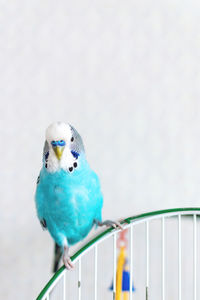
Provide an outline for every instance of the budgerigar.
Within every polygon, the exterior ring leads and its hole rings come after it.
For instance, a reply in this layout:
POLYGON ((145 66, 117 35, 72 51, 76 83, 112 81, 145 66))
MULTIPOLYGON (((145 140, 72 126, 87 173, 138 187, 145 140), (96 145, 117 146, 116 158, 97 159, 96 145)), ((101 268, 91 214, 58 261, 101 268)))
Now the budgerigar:
POLYGON ((69 254, 69 246, 73 245, 83 239, 90 231, 95 224, 100 226, 104 225, 117 227, 121 227, 119 223, 107 220, 103 222, 101 214, 103 203, 103 198, 100 187, 100 183, 97 175, 90 167, 86 159, 83 143, 80 135, 71 125, 60 122, 57 122, 50 125, 46 131, 46 137, 43 154, 43 165, 37 181, 37 186, 35 198, 36 204, 37 214, 43 228, 47 228, 55 242, 55 250, 54 271, 57 270, 60 258, 63 256, 63 262, 68 269, 73 267, 69 254))

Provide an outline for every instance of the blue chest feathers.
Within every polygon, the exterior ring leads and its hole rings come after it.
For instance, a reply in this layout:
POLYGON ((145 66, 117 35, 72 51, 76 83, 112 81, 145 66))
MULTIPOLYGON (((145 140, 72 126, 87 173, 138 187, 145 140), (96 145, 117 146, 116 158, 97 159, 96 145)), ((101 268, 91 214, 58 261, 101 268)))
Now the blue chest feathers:
POLYGON ((39 215, 43 216, 46 221, 48 230, 59 245, 59 237, 64 234, 67 238, 69 243, 73 244, 85 237, 92 228, 94 219, 101 220, 101 211, 103 202, 103 198, 101 193, 99 181, 97 175, 90 169, 85 168, 84 173, 79 172, 69 173, 63 170, 52 174, 47 172, 43 167, 40 176, 40 181, 37 188, 36 195, 36 202, 40 204, 38 206, 40 210, 39 215))

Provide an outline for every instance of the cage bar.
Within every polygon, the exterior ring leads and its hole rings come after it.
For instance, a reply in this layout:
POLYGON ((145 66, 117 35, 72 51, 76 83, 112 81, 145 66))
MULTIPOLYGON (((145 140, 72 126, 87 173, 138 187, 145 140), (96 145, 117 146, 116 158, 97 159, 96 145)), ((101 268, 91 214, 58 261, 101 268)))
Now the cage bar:
POLYGON ((114 233, 113 238, 113 300, 115 300, 116 292, 116 242, 117 238, 116 233, 114 233))
POLYGON ((149 298, 149 221, 146 221, 146 300, 150 299, 149 298))
POLYGON ((130 229, 130 281, 129 285, 130 283, 129 290, 130 296, 130 300, 132 300, 132 290, 133 274, 133 227, 131 224, 130 229))
POLYGON ((162 300, 165 300, 165 217, 162 217, 162 300))
POLYGON ((197 298, 197 221, 196 214, 194 214, 193 219, 193 273, 193 296, 194 300, 198 299, 197 298))
POLYGON ((81 300, 81 257, 78 262, 79 267, 78 270, 78 299, 81 300))
POLYGON ((178 217, 178 299, 181 300, 182 296, 182 253, 181 244, 182 240, 181 233, 181 214, 179 214, 178 217))
POLYGON ((95 289, 94 300, 97 300, 97 279, 98 267, 97 263, 98 257, 98 251, 97 246, 96 244, 94 249, 95 251, 95 256, 94 269, 95 267, 94 281, 95 289))

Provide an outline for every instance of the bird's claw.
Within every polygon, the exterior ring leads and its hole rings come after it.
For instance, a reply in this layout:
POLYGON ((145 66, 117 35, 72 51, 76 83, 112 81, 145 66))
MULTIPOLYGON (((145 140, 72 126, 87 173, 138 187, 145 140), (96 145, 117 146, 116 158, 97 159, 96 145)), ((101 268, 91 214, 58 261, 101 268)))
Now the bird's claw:
POLYGON ((119 229, 123 230, 123 228, 121 224, 117 221, 111 221, 110 227, 111 226, 115 229, 119 229))
POLYGON ((66 269, 70 270, 74 268, 74 266, 69 256, 67 257, 63 257, 63 262, 66 268, 66 269))
POLYGON ((114 228, 114 229, 118 229, 123 230, 123 228, 121 224, 119 224, 121 223, 117 221, 107 220, 105 221, 100 223, 99 221, 98 225, 101 226, 106 225, 107 227, 111 227, 110 226, 114 228))

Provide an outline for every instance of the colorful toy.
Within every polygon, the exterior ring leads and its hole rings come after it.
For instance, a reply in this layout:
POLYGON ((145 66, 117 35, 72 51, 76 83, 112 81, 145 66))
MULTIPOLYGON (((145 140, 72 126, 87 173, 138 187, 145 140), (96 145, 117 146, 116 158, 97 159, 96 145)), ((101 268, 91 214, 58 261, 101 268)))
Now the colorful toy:
MULTIPOLYGON (((128 264, 127 255, 126 250, 128 242, 126 238, 126 236, 127 230, 123 230, 123 231, 119 233, 119 236, 117 242, 117 247, 119 248, 119 252, 117 264, 116 279, 116 300, 128 300, 129 298, 130 284, 130 276, 128 264)), ((132 283, 132 290, 134 291, 135 289, 132 283)), ((110 289, 113 290, 113 283, 110 289)))

